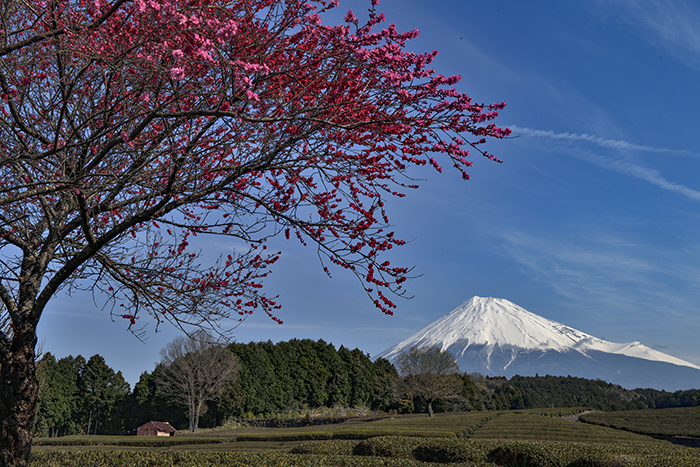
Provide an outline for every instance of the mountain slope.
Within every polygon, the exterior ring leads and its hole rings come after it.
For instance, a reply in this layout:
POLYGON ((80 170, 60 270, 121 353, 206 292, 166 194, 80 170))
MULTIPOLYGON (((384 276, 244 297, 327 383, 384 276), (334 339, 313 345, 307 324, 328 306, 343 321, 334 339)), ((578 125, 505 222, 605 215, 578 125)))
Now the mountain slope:
POLYGON ((411 347, 437 347, 450 352, 455 356, 463 372, 477 372, 492 376, 534 375, 535 373, 603 379, 627 387, 652 387, 658 389, 676 390, 700 387, 700 367, 680 359, 655 350, 638 342, 624 343, 612 343, 532 313, 506 299, 474 297, 407 339, 377 356, 392 360, 402 351, 411 347))

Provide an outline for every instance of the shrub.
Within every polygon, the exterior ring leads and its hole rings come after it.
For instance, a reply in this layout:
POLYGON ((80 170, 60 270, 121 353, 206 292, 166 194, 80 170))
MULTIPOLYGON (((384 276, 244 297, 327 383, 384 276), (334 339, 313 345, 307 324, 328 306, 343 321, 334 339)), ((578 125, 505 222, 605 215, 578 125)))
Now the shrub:
POLYGON ((417 460, 425 462, 438 463, 464 463, 487 462, 489 453, 500 441, 473 441, 461 439, 430 439, 418 444, 412 451, 412 456, 417 460))
POLYGON ((129 452, 90 451, 92 452, 47 452, 33 455, 29 467, 69 467, 78 466, 101 467, 155 467, 168 466, 191 467, 269 467, 284 465, 288 466, 307 467, 421 467, 425 465, 414 460, 328 455, 303 455, 272 452, 256 453, 221 453, 205 451, 173 452, 134 451, 129 452))
POLYGON ((488 455, 488 461, 504 467, 559 467, 565 465, 562 459, 552 452, 544 449, 538 444, 534 443, 514 443, 509 445, 499 447, 491 451, 488 455))
POLYGON ((355 448, 360 441, 350 440, 329 440, 325 441, 316 441, 306 442, 294 447, 290 450, 290 454, 304 454, 327 455, 345 455, 349 456, 353 454, 355 448))
POLYGON ((586 458, 581 458, 567 465, 566 467, 625 467, 630 464, 624 464, 612 459, 607 458, 591 457, 584 457, 586 458))
POLYGON ((196 437, 184 436, 180 437, 130 436, 81 436, 75 436, 52 438, 39 438, 32 441, 35 446, 118 446, 141 447, 156 447, 211 444, 222 443, 230 441, 227 437, 196 437))
POLYGON ((353 455, 360 456, 371 456, 399 458, 413 458, 412 452, 419 444, 424 442, 424 438, 414 438, 399 436, 381 436, 367 439, 357 444, 353 450, 353 455))
POLYGON ((241 434, 236 437, 236 441, 241 442, 248 442, 252 441, 265 442, 279 442, 296 441, 319 440, 329 440, 333 439, 333 433, 324 431, 322 432, 303 432, 279 433, 263 434, 259 433, 247 434, 241 434))
MULTIPOLYGON (((344 430, 335 432, 334 439, 359 440, 363 440, 381 437, 397 437, 397 432, 390 430, 362 429, 354 429, 352 430, 344 430)), ((429 438, 452 438, 456 436, 454 433, 448 432, 440 432, 430 431, 417 430, 413 431, 401 431, 400 437, 429 438)))

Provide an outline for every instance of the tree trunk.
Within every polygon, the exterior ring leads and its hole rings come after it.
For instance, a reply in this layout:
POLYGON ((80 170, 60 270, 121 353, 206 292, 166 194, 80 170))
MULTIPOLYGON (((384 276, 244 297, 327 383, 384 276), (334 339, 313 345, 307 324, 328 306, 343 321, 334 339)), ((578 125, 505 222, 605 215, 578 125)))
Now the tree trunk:
POLYGON ((89 415, 87 425, 85 432, 85 435, 89 435, 90 434, 90 430, 92 419, 92 409, 89 410, 89 415))
POLYGON ((100 415, 100 411, 98 411, 96 415, 94 427, 94 431, 93 434, 96 435, 97 435, 97 431, 98 421, 100 415))
POLYGON ((194 404, 192 403, 189 408, 189 431, 193 433, 196 433, 195 417, 195 413, 194 404))
POLYGON ((201 401, 198 401, 195 406, 194 416, 193 423, 193 433, 197 433, 198 431, 198 426, 200 415, 202 403, 201 401))
POLYGON ((0 467, 24 467, 28 465, 32 444, 32 429, 39 388, 35 370, 35 356, 34 352, 36 341, 35 334, 32 329, 16 330, 10 344, 0 352, 0 384, 2 396, 0 398, 0 467))
POLYGON ((429 417, 434 417, 434 412, 432 406, 432 401, 428 401, 427 404, 428 411, 429 417))

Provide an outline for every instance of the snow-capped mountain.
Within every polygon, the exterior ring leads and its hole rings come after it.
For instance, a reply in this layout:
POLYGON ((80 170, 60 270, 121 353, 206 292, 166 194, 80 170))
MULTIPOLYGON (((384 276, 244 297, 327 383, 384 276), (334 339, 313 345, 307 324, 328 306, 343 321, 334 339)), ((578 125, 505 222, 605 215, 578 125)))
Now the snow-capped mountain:
POLYGON ((452 311, 407 339, 377 355, 392 361, 401 351, 414 347, 438 347, 454 355, 463 372, 477 372, 492 376, 503 376, 544 374, 598 378, 630 388, 650 388, 672 390, 700 388, 700 366, 658 351, 637 342, 619 344, 606 341, 535 314, 505 299, 479 297, 475 296, 452 311))

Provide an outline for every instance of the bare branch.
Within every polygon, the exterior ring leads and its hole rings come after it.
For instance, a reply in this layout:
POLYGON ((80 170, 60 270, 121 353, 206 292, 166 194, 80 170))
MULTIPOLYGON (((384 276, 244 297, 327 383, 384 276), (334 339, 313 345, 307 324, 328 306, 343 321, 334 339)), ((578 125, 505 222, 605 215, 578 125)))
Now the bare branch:
POLYGON ((235 379, 241 367, 237 357, 225 347, 217 344, 206 332, 196 332, 187 337, 179 337, 167 344, 161 352, 161 365, 160 378, 158 382, 161 392, 176 402, 187 407, 190 424, 190 431, 197 433, 199 418, 206 406, 206 402, 216 399, 235 379))

